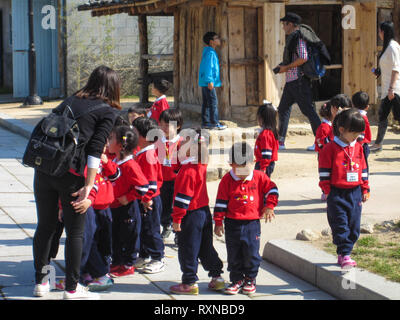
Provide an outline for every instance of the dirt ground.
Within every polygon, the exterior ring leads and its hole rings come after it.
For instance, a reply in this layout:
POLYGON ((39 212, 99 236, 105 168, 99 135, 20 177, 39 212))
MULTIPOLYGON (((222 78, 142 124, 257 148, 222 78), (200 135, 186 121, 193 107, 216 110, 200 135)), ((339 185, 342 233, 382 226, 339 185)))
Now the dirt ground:
MULTIPOLYGON (((304 135, 297 134, 288 136, 286 142, 287 151, 279 151, 278 159, 271 179, 277 184, 279 191, 279 203, 275 210, 276 216, 272 223, 262 223, 261 245, 272 239, 295 239, 298 232, 304 229, 310 229, 317 232, 329 227, 326 215, 326 202, 320 201, 321 191, 318 185, 319 179, 318 172, 317 153, 305 149, 314 143, 314 136, 309 133, 304 135)), ((400 197, 400 189, 398 185, 398 177, 400 173, 400 151, 392 150, 394 146, 400 145, 400 134, 389 129, 385 137, 383 149, 380 153, 369 155, 371 199, 363 205, 362 223, 371 223, 400 218, 400 209, 397 201, 400 197)), ((211 208, 214 204, 219 181, 214 181, 207 184, 211 208)), ((376 135, 377 126, 371 126, 373 141, 376 135)))

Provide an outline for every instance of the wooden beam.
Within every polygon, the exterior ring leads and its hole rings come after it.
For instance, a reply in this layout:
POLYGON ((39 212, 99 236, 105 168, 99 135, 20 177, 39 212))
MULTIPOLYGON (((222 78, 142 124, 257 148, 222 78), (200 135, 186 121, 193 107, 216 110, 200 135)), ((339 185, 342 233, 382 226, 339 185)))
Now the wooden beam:
POLYGON ((174 12, 174 29, 173 48, 174 52, 173 57, 174 64, 173 69, 173 75, 174 97, 174 107, 179 109, 180 107, 179 97, 180 87, 180 58, 179 54, 180 50, 179 48, 180 36, 179 32, 180 28, 180 11, 179 9, 174 12))
POLYGON ((172 61, 173 59, 173 54, 144 54, 142 57, 142 59, 151 60, 161 60, 166 61, 164 60, 172 61))
MULTIPOLYGON (((139 70, 140 78, 147 79, 148 75, 148 69, 149 67, 148 60, 142 58, 143 56, 148 54, 148 38, 147 19, 147 15, 139 15, 138 19, 139 41, 139 54, 140 58, 139 63, 139 70)), ((149 98, 148 87, 149 84, 144 80, 140 89, 139 95, 141 103, 147 103, 149 98)))

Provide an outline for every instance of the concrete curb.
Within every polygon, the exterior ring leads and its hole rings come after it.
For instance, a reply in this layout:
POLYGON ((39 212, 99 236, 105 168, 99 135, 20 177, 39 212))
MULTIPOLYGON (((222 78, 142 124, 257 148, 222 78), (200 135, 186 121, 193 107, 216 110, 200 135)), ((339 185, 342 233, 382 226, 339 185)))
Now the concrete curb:
POLYGON ((271 240, 264 246, 263 258, 328 293, 340 299, 349 300, 400 300, 400 284, 389 281, 382 277, 361 269, 356 268, 344 274, 337 264, 336 257, 314 247, 309 244, 296 240, 271 240))
POLYGON ((13 118, 6 114, 2 113, 0 113, 0 126, 12 132, 20 135, 28 139, 29 139, 34 128, 33 126, 25 123, 19 120, 13 118))

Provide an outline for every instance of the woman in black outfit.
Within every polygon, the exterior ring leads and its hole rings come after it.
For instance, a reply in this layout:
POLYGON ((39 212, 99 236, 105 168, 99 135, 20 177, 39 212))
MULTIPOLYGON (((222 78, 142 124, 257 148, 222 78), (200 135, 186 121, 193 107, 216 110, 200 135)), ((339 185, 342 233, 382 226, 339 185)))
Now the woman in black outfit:
POLYGON ((35 169, 34 182, 34 194, 36 203, 38 222, 33 241, 33 250, 35 273, 35 283, 34 296, 42 296, 49 291, 49 282, 42 283, 46 275, 42 268, 49 263, 49 252, 54 234, 55 234, 58 216, 58 202, 60 198, 66 234, 65 252, 66 274, 66 286, 63 299, 97 298, 78 284, 80 273, 80 266, 85 216, 85 211, 82 206, 82 201, 87 198, 94 184, 96 173, 100 163, 100 158, 109 135, 113 127, 117 114, 116 109, 120 110, 120 81, 116 72, 105 66, 100 66, 93 71, 86 86, 64 101, 63 105, 68 102, 74 114, 84 114, 76 120, 80 130, 78 144, 80 148, 72 168, 63 176, 59 178, 47 175, 35 169), (102 105, 87 113, 83 113, 85 109, 95 105, 102 105), (87 164, 87 174, 85 179, 83 172, 87 164))

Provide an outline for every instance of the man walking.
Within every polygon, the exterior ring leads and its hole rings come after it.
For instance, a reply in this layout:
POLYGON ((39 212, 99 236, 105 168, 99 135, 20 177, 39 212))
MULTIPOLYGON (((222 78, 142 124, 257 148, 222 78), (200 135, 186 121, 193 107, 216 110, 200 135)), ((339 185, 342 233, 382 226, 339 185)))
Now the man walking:
MULTIPOLYGON (((302 113, 309 119, 314 135, 321 121, 315 110, 312 98, 311 82, 303 73, 300 67, 308 61, 307 45, 306 41, 300 35, 300 29, 301 17, 294 13, 288 12, 284 17, 279 20, 283 23, 283 28, 287 36, 283 62, 278 67, 278 73, 286 73, 286 82, 278 109, 279 119, 279 150, 285 149, 285 139, 287 132, 292 105, 297 102, 302 113)), ((307 149, 311 150, 312 146, 307 149)))
POLYGON ((214 32, 207 32, 203 37, 203 39, 205 46, 203 50, 199 73, 199 86, 202 87, 202 97, 203 101, 202 106, 202 128, 209 129, 215 129, 222 130, 227 127, 219 122, 218 107, 218 102, 215 88, 221 86, 219 60, 215 48, 221 45, 221 41, 218 35, 214 32))

